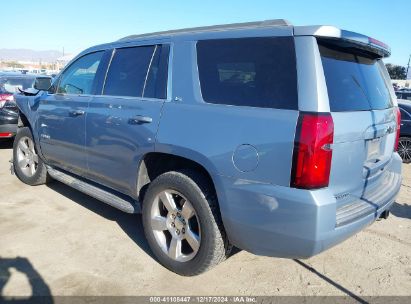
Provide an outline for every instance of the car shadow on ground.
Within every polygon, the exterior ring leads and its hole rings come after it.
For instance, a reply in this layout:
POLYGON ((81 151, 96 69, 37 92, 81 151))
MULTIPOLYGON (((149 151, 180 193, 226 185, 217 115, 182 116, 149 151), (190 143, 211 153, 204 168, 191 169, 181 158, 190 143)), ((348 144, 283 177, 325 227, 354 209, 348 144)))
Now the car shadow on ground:
POLYGON ((13 147, 13 139, 0 139, 0 149, 12 149, 13 147))
POLYGON ((399 217, 405 218, 407 219, 411 219, 411 205, 407 204, 402 204, 395 202, 390 209, 390 211, 394 216, 399 217))
POLYGON ((33 266, 28 259, 23 257, 9 258, 4 258, 0 257, 0 303, 30 303, 34 300, 39 300, 39 297, 41 297, 41 303, 48 304, 53 303, 53 299, 51 296, 50 288, 49 287, 40 274, 33 266), (4 296, 4 289, 6 285, 14 274, 15 271, 19 272, 26 276, 31 288, 32 294, 30 297, 20 297, 4 296))
POLYGON ((141 215, 139 214, 128 214, 112 207, 100 201, 78 191, 64 184, 57 181, 54 181, 46 185, 51 189, 66 197, 74 202, 111 221, 115 221, 129 237, 132 241, 148 254, 150 257, 155 258, 149 247, 144 234, 141 215))
MULTIPOLYGON (((316 275, 323 280, 336 288, 346 295, 354 300, 359 303, 369 303, 367 301, 348 289, 344 287, 340 284, 323 274, 318 271, 313 267, 307 264, 300 260, 296 259, 294 259, 295 262, 307 270, 316 275)), ((346 299, 345 302, 351 302, 346 299)))

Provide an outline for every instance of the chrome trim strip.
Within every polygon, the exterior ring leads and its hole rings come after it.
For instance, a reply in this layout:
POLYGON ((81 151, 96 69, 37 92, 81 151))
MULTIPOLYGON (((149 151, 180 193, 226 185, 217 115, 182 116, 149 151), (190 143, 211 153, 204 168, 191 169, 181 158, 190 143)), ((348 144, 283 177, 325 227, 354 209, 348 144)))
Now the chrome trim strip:
POLYGON ((107 64, 107 69, 106 69, 103 83, 102 88, 100 93, 103 94, 104 92, 105 87, 106 83, 106 80, 108 75, 109 69, 110 69, 113 58, 116 52, 116 48, 114 48, 113 47, 112 52, 108 65, 107 64))
POLYGON ((148 68, 146 74, 143 86, 142 95, 143 98, 144 96, 145 90, 148 77, 148 76, 150 72, 151 67, 153 59, 157 51, 158 47, 158 45, 155 45, 155 47, 150 60, 148 68))

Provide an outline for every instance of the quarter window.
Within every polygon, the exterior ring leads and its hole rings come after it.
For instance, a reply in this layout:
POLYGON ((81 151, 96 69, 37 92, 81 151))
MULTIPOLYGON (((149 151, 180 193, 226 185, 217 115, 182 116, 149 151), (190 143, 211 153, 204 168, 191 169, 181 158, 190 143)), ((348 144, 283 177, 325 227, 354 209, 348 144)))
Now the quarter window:
POLYGON ((268 38, 252 38, 205 40, 197 42, 197 57, 201 90, 204 101, 211 103, 269 108, 292 109, 298 109, 296 64, 294 42, 292 37, 272 37, 268 38))
POLYGON ((95 76, 103 54, 103 52, 96 52, 84 56, 80 58, 67 68, 63 73, 57 89, 57 93, 70 94, 93 94, 93 87, 95 76))

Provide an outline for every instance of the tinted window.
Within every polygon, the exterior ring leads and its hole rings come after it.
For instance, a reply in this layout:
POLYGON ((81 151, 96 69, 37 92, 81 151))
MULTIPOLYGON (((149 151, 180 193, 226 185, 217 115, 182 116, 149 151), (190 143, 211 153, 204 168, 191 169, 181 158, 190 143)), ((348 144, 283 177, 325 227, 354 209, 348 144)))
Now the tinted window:
POLYGON ((276 38, 251 38, 210 40, 198 41, 197 46, 198 66, 202 95, 205 102, 242 106, 265 107, 287 109, 297 109, 298 105, 297 94, 297 83, 295 54, 293 37, 278 37, 276 38))
POLYGON ((108 71, 103 93, 105 95, 140 97, 142 96, 148 70, 155 48, 155 46, 142 46, 138 47, 134 47, 118 49, 116 50, 108 71))
POLYGON ((93 88, 93 84, 97 69, 99 65, 103 52, 96 52, 84 56, 78 59, 65 70, 61 76, 59 84, 57 88, 57 93, 72 94, 92 94, 93 88))
POLYGON ((401 119, 404 120, 411 120, 411 118, 409 114, 404 110, 401 108, 400 109, 401 115, 401 119))
POLYGON ((12 77, 8 78, 1 78, 0 81, 0 94, 10 93, 11 94, 18 93, 20 88, 22 90, 29 88, 32 88, 34 83, 35 78, 27 77, 12 77))
POLYGON ((411 92, 396 92, 397 98, 400 99, 411 100, 411 92))
POLYGON ((165 99, 167 96, 167 85, 168 67, 169 49, 169 45, 159 45, 155 47, 155 51, 147 78, 146 85, 145 84, 143 95, 144 97, 153 98, 165 99))
POLYGON ((388 87, 384 77, 383 69, 385 68, 380 59, 376 59, 365 53, 359 53, 359 51, 351 48, 342 48, 324 43, 319 43, 319 47, 327 86, 331 111, 353 111, 377 109, 385 109, 391 107, 392 103, 388 87))

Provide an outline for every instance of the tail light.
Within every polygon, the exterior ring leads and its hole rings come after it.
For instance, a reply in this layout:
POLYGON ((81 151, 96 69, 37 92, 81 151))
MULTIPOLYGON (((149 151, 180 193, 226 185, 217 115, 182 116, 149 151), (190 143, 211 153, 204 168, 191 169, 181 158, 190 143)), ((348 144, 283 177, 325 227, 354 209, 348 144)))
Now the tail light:
POLYGON ((0 109, 4 107, 8 102, 14 102, 14 98, 12 94, 0 94, 0 109))
POLYGON ((395 142, 394 151, 397 151, 398 149, 400 135, 401 119, 401 113, 399 108, 397 108, 396 111, 396 138, 395 142))
POLYGON ((9 138, 13 136, 13 133, 8 132, 6 133, 0 133, 0 138, 9 138))
POLYGON ((328 186, 331 166, 332 154, 332 149, 331 144, 333 143, 334 131, 334 126, 332 117, 330 113, 307 113, 301 112, 297 123, 294 147, 291 183, 291 187, 306 189, 314 189, 328 186))

